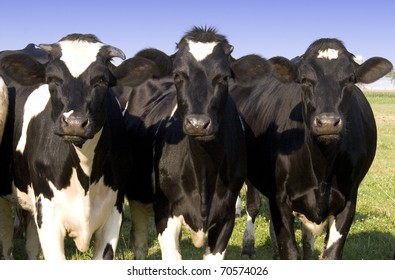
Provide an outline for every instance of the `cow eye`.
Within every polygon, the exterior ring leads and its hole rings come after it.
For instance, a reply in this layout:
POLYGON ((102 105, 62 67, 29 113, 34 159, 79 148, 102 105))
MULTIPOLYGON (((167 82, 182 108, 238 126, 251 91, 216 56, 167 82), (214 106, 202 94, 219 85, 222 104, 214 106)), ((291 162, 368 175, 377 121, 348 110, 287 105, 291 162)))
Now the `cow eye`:
POLYGON ((314 81, 310 79, 305 77, 301 77, 299 80, 299 83, 305 86, 311 86, 315 84, 315 82, 314 81))
POLYGON ((178 85, 176 84, 181 84, 183 81, 187 79, 186 74, 179 72, 175 72, 173 75, 173 79, 175 84, 178 85))
POLYGON ((50 86, 60 86, 63 82, 63 80, 59 78, 55 77, 47 77, 47 79, 46 83, 50 86))
POLYGON ((228 81, 229 77, 227 76, 217 76, 213 81, 213 83, 218 85, 221 86, 228 86, 228 81))
POLYGON ((109 83, 105 77, 98 77, 96 78, 91 81, 91 85, 94 87, 107 87, 109 83))

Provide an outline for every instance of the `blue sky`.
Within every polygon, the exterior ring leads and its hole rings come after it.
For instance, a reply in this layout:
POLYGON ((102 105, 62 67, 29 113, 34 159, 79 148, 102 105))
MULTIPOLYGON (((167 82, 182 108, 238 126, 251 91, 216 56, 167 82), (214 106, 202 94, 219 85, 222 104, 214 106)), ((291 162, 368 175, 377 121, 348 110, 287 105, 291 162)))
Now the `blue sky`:
POLYGON ((30 43, 54 43, 69 33, 94 33, 105 43, 110 44, 123 50, 128 58, 145 47, 155 47, 169 54, 175 52, 175 43, 189 30, 194 26, 213 26, 235 46, 233 54, 236 58, 253 52, 267 58, 280 55, 290 58, 302 54, 314 40, 324 37, 334 37, 343 41, 349 51, 366 59, 373 56, 385 57, 395 64, 395 5, 393 1, 383 0, 368 1, 342 0, 277 0, 273 1, 255 0, 224 1, 206 0, 191 1, 183 0, 154 0, 132 1, 101 0, 89 1, 80 0, 58 1, 16 1, 6 0, 1 3, 0 27, 0 50, 19 49, 30 43))

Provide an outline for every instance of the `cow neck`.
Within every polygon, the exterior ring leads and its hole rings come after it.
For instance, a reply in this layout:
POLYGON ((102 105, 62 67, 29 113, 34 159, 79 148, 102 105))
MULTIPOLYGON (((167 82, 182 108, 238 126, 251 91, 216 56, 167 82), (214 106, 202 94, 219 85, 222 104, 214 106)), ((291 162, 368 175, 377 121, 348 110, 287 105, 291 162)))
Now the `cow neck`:
POLYGON ((81 168, 84 173, 89 177, 91 177, 92 172, 93 168, 93 164, 95 155, 95 151, 97 147, 103 133, 103 128, 96 133, 92 139, 88 139, 82 146, 81 148, 74 145, 73 146, 76 152, 79 161, 78 164, 81 168))
MULTIPOLYGON (((332 179, 334 164, 337 157, 340 144, 340 142, 327 144, 323 144, 317 143, 313 138, 307 138, 306 142, 308 149, 309 156, 311 160, 313 169, 316 176, 320 184, 321 188, 330 188, 332 179)), ((324 190, 321 190, 322 193, 324 190)))

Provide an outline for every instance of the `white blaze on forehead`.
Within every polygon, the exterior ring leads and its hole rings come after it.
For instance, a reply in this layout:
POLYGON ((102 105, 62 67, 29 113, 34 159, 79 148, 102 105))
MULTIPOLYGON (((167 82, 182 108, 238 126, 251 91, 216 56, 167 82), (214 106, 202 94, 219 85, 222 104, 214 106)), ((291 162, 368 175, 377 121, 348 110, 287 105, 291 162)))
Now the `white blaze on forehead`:
POLYGON ((201 61, 204 59, 213 52, 214 47, 219 43, 217 42, 210 42, 206 43, 190 41, 187 41, 189 47, 189 51, 194 57, 197 61, 201 61))
POLYGON ((329 49, 331 48, 324 50, 320 50, 319 49, 317 58, 321 58, 330 60, 339 58, 338 57, 338 55, 339 51, 334 49, 329 49))
POLYGON ((90 64, 96 60, 96 57, 99 51, 104 44, 99 42, 95 43, 92 43, 84 41, 62 41, 58 43, 61 48, 62 54, 61 59, 66 65, 70 72, 74 77, 78 77, 80 75, 88 68, 90 64))
POLYGON ((36 116, 44 110, 50 98, 50 95, 47 84, 41 86, 32 92, 25 103, 23 117, 23 123, 22 127, 21 136, 19 140, 17 145, 16 150, 23 153, 26 145, 27 137, 27 130, 31 119, 36 116))

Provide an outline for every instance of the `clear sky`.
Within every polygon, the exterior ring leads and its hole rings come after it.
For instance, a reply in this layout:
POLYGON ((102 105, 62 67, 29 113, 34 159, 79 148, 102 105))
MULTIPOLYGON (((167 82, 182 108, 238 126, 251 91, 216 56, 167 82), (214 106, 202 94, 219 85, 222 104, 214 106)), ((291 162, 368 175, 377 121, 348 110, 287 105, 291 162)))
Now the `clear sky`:
POLYGON ((228 38, 229 42, 235 47, 233 54, 236 58, 251 53, 255 53, 267 58, 279 55, 292 58, 303 53, 314 40, 324 37, 338 38, 344 42, 349 51, 366 59, 373 56, 385 57, 395 64, 395 2, 391 0, 377 0, 373 1, 363 0, 275 0, 271 1, 259 0, 198 0, 194 1, 182 0, 148 0, 132 1, 103 0, 85 1, 32 0, 28 1, 6 0, 1 2, 0 27, 0 50, 22 49, 27 43, 54 43, 66 35, 72 33, 92 33, 105 43, 110 44, 123 50, 128 58, 145 47, 155 47, 169 54, 175 52, 175 45, 185 33, 194 26, 212 26, 228 38))

